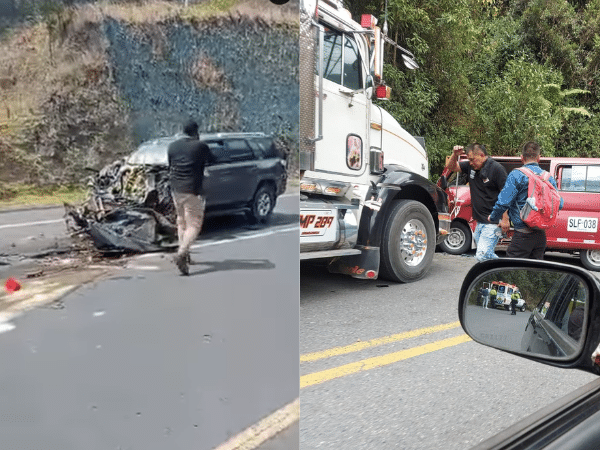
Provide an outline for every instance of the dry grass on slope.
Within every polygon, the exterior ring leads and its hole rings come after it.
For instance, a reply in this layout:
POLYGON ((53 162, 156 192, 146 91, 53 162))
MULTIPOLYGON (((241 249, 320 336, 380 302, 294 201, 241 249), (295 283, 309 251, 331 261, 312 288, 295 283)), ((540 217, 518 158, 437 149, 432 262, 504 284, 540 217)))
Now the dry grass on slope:
MULTIPOLYGON (((20 197, 20 186, 36 186, 42 197, 48 197, 51 193, 39 191, 40 184, 66 184, 69 180, 65 174, 82 172, 82 168, 93 165, 95 157, 104 151, 125 152, 127 117, 112 89, 106 51, 108 43, 102 32, 102 24, 106 17, 152 29, 152 24, 175 21, 188 22, 196 24, 210 22, 211 18, 247 18, 269 26, 297 29, 298 21, 297 3, 278 6, 264 0, 210 0, 186 7, 180 2, 150 1, 118 4, 113 0, 100 3, 67 8, 56 12, 39 23, 21 27, 5 34, 0 42, 0 199, 20 197), (111 132, 99 137, 98 131, 109 127, 111 132), (62 165, 63 173, 51 174, 58 165, 62 165)), ((217 84, 227 92, 227 79, 208 62, 200 59, 193 76, 201 84, 217 84)), ((152 43, 161 43, 159 38, 152 43)))
POLYGON ((97 8, 104 15, 133 24, 140 23, 153 23, 166 21, 174 19, 194 21, 229 15, 235 15, 244 16, 250 19, 260 19, 271 25, 285 24, 292 25, 297 24, 299 19, 297 7, 287 4, 280 7, 265 0, 208 0, 203 2, 191 4, 187 7, 181 2, 149 1, 133 4, 134 3, 120 4, 110 3, 98 4, 97 8))
POLYGON ((40 102, 47 97, 48 91, 63 85, 79 88, 82 82, 95 82, 103 69, 105 50, 103 39, 98 30, 93 31, 93 24, 99 24, 107 17, 135 24, 150 24, 174 19, 193 22, 219 16, 243 16, 252 19, 259 19, 270 25, 297 25, 298 19, 297 9, 288 5, 278 6, 264 0, 211 0, 186 7, 181 3, 154 1, 132 4, 101 3, 65 9, 55 20, 15 31, 0 43, 0 138, 8 131, 20 128, 30 119, 38 115, 40 102))

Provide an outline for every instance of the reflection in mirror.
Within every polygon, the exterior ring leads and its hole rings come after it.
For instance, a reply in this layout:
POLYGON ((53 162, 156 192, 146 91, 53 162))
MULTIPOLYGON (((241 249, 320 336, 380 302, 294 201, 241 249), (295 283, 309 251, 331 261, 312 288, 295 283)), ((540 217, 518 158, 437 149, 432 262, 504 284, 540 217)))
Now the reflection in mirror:
POLYGON ((490 271, 486 271, 471 284, 464 302, 463 323, 469 335, 478 342, 497 348, 517 353, 550 357, 554 359, 569 359, 574 357, 583 349, 589 306, 589 293, 586 285, 580 277, 572 274, 546 270, 516 268, 490 271))

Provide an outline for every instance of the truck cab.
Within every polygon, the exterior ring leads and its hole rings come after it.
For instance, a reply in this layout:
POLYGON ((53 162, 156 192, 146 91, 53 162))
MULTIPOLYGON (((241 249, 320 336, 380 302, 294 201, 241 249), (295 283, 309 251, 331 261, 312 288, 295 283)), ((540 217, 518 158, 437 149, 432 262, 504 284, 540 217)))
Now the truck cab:
MULTIPOLYGON (((301 56, 300 60, 301 122, 300 166, 301 172, 301 230, 300 243, 301 259, 328 259, 330 271, 350 274, 356 277, 373 279, 380 276, 395 281, 406 282, 422 278, 431 264, 436 243, 441 242, 450 227, 446 194, 428 179, 428 162, 426 150, 419 140, 406 131, 386 110, 372 100, 389 98, 390 90, 384 83, 382 74, 384 44, 392 42, 377 26, 374 16, 362 15, 360 23, 356 22, 340 1, 334 0, 301 3, 301 56)), ((405 57, 416 67, 411 53, 403 49, 405 57)))

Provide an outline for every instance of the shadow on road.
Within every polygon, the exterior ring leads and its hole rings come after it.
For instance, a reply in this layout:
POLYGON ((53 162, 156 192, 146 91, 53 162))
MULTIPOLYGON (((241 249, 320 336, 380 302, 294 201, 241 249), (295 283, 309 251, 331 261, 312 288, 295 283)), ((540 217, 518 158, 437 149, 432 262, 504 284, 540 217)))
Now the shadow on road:
POLYGON ((190 271, 189 276, 199 275, 221 271, 242 270, 261 270, 274 269, 276 265, 267 260, 249 260, 245 259, 235 260, 228 259, 223 261, 192 261, 190 265, 191 267, 195 265, 210 266, 200 270, 190 271))

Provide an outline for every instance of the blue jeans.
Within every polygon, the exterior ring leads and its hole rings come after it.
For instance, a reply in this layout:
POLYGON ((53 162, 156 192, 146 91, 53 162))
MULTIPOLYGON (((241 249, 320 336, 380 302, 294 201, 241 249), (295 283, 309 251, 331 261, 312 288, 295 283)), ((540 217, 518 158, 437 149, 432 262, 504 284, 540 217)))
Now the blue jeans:
POLYGON ((478 223, 474 233, 474 237, 477 247, 476 254, 476 258, 478 261, 482 261, 490 259, 495 259, 500 258, 495 254, 494 250, 498 242, 502 235, 502 229, 496 224, 486 224, 478 223))

